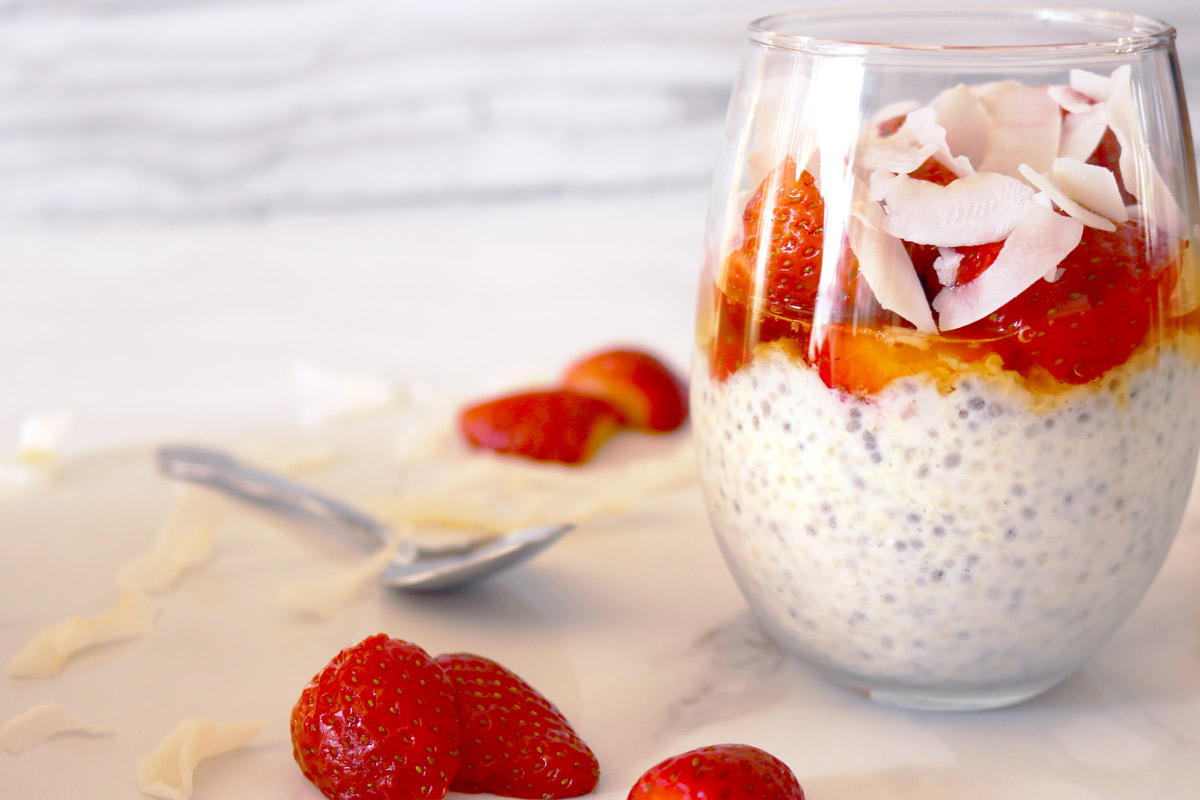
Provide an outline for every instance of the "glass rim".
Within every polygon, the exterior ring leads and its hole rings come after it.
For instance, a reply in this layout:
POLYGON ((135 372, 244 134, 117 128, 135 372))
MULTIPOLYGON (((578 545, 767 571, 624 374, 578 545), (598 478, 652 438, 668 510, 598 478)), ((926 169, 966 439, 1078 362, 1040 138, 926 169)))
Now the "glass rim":
POLYGON ((1069 57, 1124 54, 1170 47, 1174 44, 1177 32, 1171 24, 1150 16, 1099 9, 971 5, 963 6, 930 4, 916 5, 831 7, 780 13, 758 18, 748 25, 748 34, 751 41, 770 47, 823 55, 841 55, 863 57, 943 54, 947 55, 1007 57, 1069 57), (921 44, 881 41, 857 41, 847 38, 832 38, 788 32, 806 23, 849 22, 865 18, 877 22, 883 18, 913 19, 932 14, 952 16, 959 20, 1000 18, 1060 28, 1065 32, 1084 27, 1111 30, 1113 36, 1092 41, 1065 41, 1061 43, 969 45, 921 44))

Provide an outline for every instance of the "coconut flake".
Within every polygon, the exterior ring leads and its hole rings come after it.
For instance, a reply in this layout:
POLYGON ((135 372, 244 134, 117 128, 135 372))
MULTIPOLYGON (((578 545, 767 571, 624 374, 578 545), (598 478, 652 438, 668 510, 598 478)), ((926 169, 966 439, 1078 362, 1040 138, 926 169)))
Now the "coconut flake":
POLYGON ((0 747, 13 754, 17 754, 43 743, 59 733, 70 732, 78 732, 90 735, 102 735, 111 731, 82 723, 69 716, 57 703, 47 702, 33 707, 7 721, 0 729, 0 747))
POLYGON ((1080 160, 1069 158, 1058 158, 1052 164, 1051 173, 1071 198, 1083 206, 1115 222, 1124 222, 1129 218, 1114 174, 1103 166, 1087 164, 1080 160))
POLYGON ((880 126, 891 121, 904 117, 908 114, 920 107, 919 102, 912 100, 902 100, 890 104, 886 106, 874 115, 871 120, 872 127, 872 131, 877 132, 880 126))
POLYGON ((191 720, 184 720, 165 738, 153 752, 137 761, 137 781, 140 791, 165 800, 189 800, 194 790, 193 777, 196 766, 204 759, 246 746, 260 735, 269 724, 269 720, 254 720, 225 724, 218 723, 208 716, 191 720))
POLYGON ((956 173, 963 177, 975 172, 974 166, 982 162, 989 133, 989 122, 983 105, 971 90, 962 83, 941 93, 930 103, 936 114, 937 121, 945 130, 944 142, 953 156, 965 159, 972 166, 971 173, 956 173))
POLYGON ((1017 177, 1019 164, 1028 163, 1040 172, 1048 169, 1054 157, 1058 156, 1062 115, 1058 105, 1043 88, 1020 87, 985 95, 981 100, 991 122, 985 155, 979 166, 979 172, 995 172, 1012 177, 1017 177))
POLYGON ((932 264, 941 286, 950 286, 955 283, 960 265, 965 256, 952 248, 939 248, 939 255, 932 264))
POLYGON ((1014 79, 1007 79, 1005 80, 988 82, 974 85, 968 87, 972 94, 980 99, 994 95, 1020 90, 1026 88, 1024 84, 1014 79))
POLYGON ((1108 114, 1104 106, 1098 105, 1086 111, 1067 114, 1062 122, 1058 156, 1085 161, 1093 154, 1108 128, 1108 114))
POLYGON ((963 285, 944 289, 934 298, 933 307, 939 314, 939 325, 942 330, 954 330, 986 317, 1056 269, 1058 265, 1080 242, 1084 225, 1077 220, 1063 216, 1034 201, 1026 202, 1023 212, 994 262, 975 279, 963 285))
POLYGON ((311 582, 291 582, 280 587, 277 597, 280 605, 324 621, 331 619, 370 586, 391 563, 399 558, 405 563, 411 563, 416 554, 412 541, 412 530, 409 526, 396 532, 388 544, 350 568, 319 580, 311 582))
POLYGON ((1121 149, 1118 165, 1125 188, 1146 208, 1146 214, 1156 226, 1172 237, 1182 236, 1188 229, 1187 220, 1163 177, 1150 157, 1150 150, 1145 140, 1131 86, 1131 68, 1127 65, 1119 68, 1112 74, 1113 90, 1105 103, 1109 127, 1113 130, 1121 149))
POLYGON ((861 162, 864 168, 870 170, 885 169, 891 172, 907 174, 918 168, 932 156, 960 177, 974 175, 974 169, 967 157, 955 157, 947 143, 947 130, 938 122, 936 110, 929 106, 916 109, 908 114, 898 130, 890 136, 873 138, 863 151, 861 162))
POLYGON ((877 202, 856 203, 849 230, 851 247, 858 260, 861 273, 881 307, 897 314, 924 332, 936 332, 937 328, 933 320, 929 305, 911 259, 900 240, 882 231, 883 210, 877 202))
POLYGON ((213 491, 189 486, 180 489, 176 502, 164 522, 158 538, 150 552, 127 564, 118 572, 117 585, 122 588, 140 590, 154 594, 165 592, 175 584, 184 572, 202 563, 208 558, 216 530, 224 520, 229 508, 229 502, 213 491))
POLYGON ((1022 164, 1020 168, 1022 176, 1047 196, 1060 208, 1069 215, 1090 227, 1110 232, 1115 231, 1116 226, 1112 221, 1084 207, 1072 199, 1051 173, 1039 174, 1027 165, 1022 164))
POLYGON ((1096 102, 1102 102, 1107 100, 1113 91, 1114 85, 1112 76, 1107 76, 1081 69, 1071 69, 1069 73, 1069 82, 1071 90, 1096 102))
POLYGON ((61 461, 60 447, 61 443, 75 423, 77 416, 73 411, 62 410, 31 415, 22 421, 18 434, 16 446, 13 452, 0 460, 0 502, 11 496, 32 488, 50 483, 57 475, 61 461))
POLYGON ((1046 88, 1048 95, 1065 111, 1072 113, 1078 113, 1085 112, 1093 108, 1094 102, 1091 98, 1069 87, 1060 85, 1053 85, 1046 88))
POLYGON ((887 210, 882 229, 893 236, 910 242, 948 247, 977 245, 1002 240, 1013 228, 1034 191, 1020 180, 995 173, 980 173, 974 176, 957 180, 946 186, 899 176, 881 189, 887 210))
POLYGON ((8 662, 7 670, 10 675, 18 677, 46 677, 58 674, 69 659, 82 650, 95 646, 142 635, 152 628, 158 605, 144 593, 135 589, 127 589, 121 593, 116 602, 100 616, 93 618, 74 616, 58 624, 39 635, 8 662))
POLYGON ((867 190, 867 196, 869 200, 878 202, 886 197, 891 188, 892 184, 902 176, 885 168, 873 170, 868 179, 867 190))

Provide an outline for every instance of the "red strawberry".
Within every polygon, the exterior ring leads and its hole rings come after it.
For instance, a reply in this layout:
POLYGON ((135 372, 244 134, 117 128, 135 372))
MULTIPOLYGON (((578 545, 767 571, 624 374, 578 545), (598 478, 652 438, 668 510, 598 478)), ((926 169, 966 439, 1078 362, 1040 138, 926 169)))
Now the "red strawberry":
POLYGON ((945 187, 959 178, 950 168, 931 156, 918 167, 909 174, 910 178, 934 183, 945 187))
POLYGON ((509 395, 469 407, 461 412, 459 422, 462 433, 473 446, 541 461, 580 464, 590 459, 601 445, 626 422, 622 412, 605 400, 568 390, 552 390, 509 395))
POLYGON ((627 800, 753 800, 804 800, 804 793, 792 771, 782 761, 762 750, 745 744, 722 744, 700 748, 666 759, 648 770, 633 786, 627 800))
MULTIPOLYGON (((789 157, 764 180, 743 211, 743 245, 726 258, 715 287, 713 316, 714 326, 710 365, 714 375, 723 378, 745 362, 755 342, 793 341, 798 352, 807 353, 811 322, 817 307, 824 248, 824 201, 810 172, 797 170, 795 160, 789 157), (747 342, 746 333, 752 327, 757 335, 754 342, 747 342), (765 273, 758 279, 760 264, 764 265, 765 273), (748 308, 756 311, 752 320, 748 308)), ((853 317, 867 325, 869 313, 855 305, 859 287, 858 264, 844 239, 837 264, 839 274, 820 299, 824 313, 836 320, 853 317)))
POLYGON ((1002 241, 973 246, 961 246, 955 249, 964 256, 956 272, 954 282, 950 285, 959 286, 968 283, 976 278, 995 261, 1004 245, 1002 241))
POLYGON ((1110 170, 1115 178, 1124 203, 1128 206, 1137 202, 1135 197, 1126 189, 1119 165, 1121 147, 1112 128, 1107 128, 1104 133, 1091 156, 1087 159, 1087 163, 1104 167, 1110 170))
MULTIPOLYGON (((1005 242, 1001 241, 973 246, 960 246, 954 249, 963 256, 953 280, 948 286, 960 286, 975 279, 995 261, 1005 242)), ((905 243, 918 274, 925 286, 931 300, 944 287, 934 268, 934 262, 940 254, 937 247, 905 243)))
POLYGON ((609 401, 619 408, 631 426, 650 431, 667 432, 680 428, 687 416, 687 398, 685 384, 664 363, 649 353, 628 348, 603 351, 577 361, 564 372, 563 387, 609 401))
POLYGON ((956 337, 994 338, 1009 337, 1008 343, 1059 381, 1074 384, 1087 383, 1126 361, 1160 321, 1159 317, 1173 289, 1180 267, 1177 254, 1164 258, 1159 245, 1147 239, 1143 226, 1135 221, 1120 224, 1114 233, 1087 227, 1077 248, 1060 264, 1061 277, 1053 282, 1039 281, 989 317, 955 332, 956 337))
POLYGON ((561 798, 576 797, 592 791, 597 784, 599 773, 596 758, 554 705, 518 676, 495 662, 477 655, 459 653, 438 655, 437 661, 455 689, 462 732, 462 761, 458 772, 450 786, 453 791, 469 793, 489 793, 516 798, 561 798))
POLYGON ((303 690, 291 714, 291 733, 295 759, 306 777, 330 800, 426 800, 444 797, 459 766, 460 729, 451 684, 433 659, 417 646, 379 633, 339 653, 303 690))
POLYGON ((788 157, 762 184, 746 205, 743 215, 744 235, 742 248, 726 263, 725 290, 738 299, 757 294, 753 272, 763 242, 767 243, 766 273, 762 291, 771 310, 811 313, 815 303, 824 245, 824 202, 810 173, 797 171, 794 159, 788 157), (768 202, 767 193, 777 184, 775 196, 768 202), (763 220, 764 205, 769 217, 763 220))

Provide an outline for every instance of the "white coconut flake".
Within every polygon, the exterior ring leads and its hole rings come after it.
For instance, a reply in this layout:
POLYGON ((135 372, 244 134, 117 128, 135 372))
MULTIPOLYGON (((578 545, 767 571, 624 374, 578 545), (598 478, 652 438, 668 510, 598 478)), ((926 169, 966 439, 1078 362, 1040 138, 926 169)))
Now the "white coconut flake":
POLYGON ((449 477, 434 489, 370 499, 365 506, 394 527, 432 525, 466 530, 499 532, 550 524, 567 520, 580 524, 599 517, 628 512, 646 498, 683 487, 694 486, 696 475, 695 455, 689 438, 678 437, 667 451, 607 465, 595 464, 584 470, 553 464, 527 463, 491 454, 474 454, 454 462, 449 477))
POLYGON ((1051 173, 1071 198, 1083 206, 1115 222, 1123 222, 1129 219, 1114 173, 1102 166, 1088 164, 1081 160, 1069 158, 1058 158, 1052 164, 1051 173))
POLYGON ((974 175, 974 169, 967 157, 955 157, 947 143, 947 130, 938 122, 936 111, 931 107, 921 107, 909 113, 898 130, 890 136, 871 140, 860 156, 860 162, 865 170, 884 169, 894 173, 910 173, 931 158, 935 158, 959 177, 974 175))
POLYGON ((366 590, 393 561, 400 559, 409 564, 415 555, 411 527, 407 527, 396 532, 389 543, 352 567, 316 581, 288 583, 280 587, 277 597, 281 606, 327 621, 335 616, 356 598, 362 595, 366 590))
POLYGON ((157 610, 157 604, 143 592, 134 588, 123 591, 113 605, 98 617, 92 618, 73 616, 39 635, 9 661, 7 667, 8 674, 17 677, 46 677, 58 674, 70 658, 82 651, 95 646, 143 635, 152 628, 157 610))
POLYGON ((21 422, 14 451, 0 461, 0 501, 35 487, 48 484, 57 476, 61 461, 60 446, 77 420, 77 413, 69 410, 57 410, 49 412, 30 415, 21 422))
POLYGON ((952 286, 956 281, 959 268, 964 257, 962 253, 950 248, 939 248, 939 254, 932 265, 941 286, 952 286))
POLYGON ((961 84, 940 93, 930 104, 936 113, 937 122, 945 129, 945 142, 951 154, 966 160, 972 167, 970 172, 956 174, 965 177, 975 172, 975 167, 982 162, 989 134, 989 123, 985 109, 974 93, 966 85, 961 84))
POLYGON ((1090 227, 1110 232, 1115 231, 1116 227, 1112 221, 1087 209, 1072 199, 1051 173, 1039 174, 1027 165, 1022 164, 1020 168, 1021 174, 1036 188, 1042 192, 1048 197, 1061 209, 1070 216, 1090 227))
POLYGON ((1085 161, 1094 153, 1108 128, 1108 113, 1103 105, 1097 105, 1086 111, 1067 114, 1062 122, 1058 156, 1085 161))
POLYGON ((910 242, 948 247, 977 245, 1001 240, 1013 229, 1033 191, 1025 182, 995 173, 980 173, 972 177, 957 180, 946 186, 901 176, 887 185, 882 197, 887 209, 882 229, 893 236, 910 242))
POLYGON ((192 486, 180 488, 175 503, 164 522, 154 546, 149 552, 121 568, 117 576, 117 586, 127 589, 136 589, 153 594, 165 592, 177 582, 184 572, 204 562, 209 557, 215 532, 225 519, 230 503, 214 491, 192 486))
POLYGON ((1096 102, 1106 101, 1112 93, 1114 84, 1111 76, 1106 76, 1083 69, 1073 69, 1068 72, 1070 89, 1096 102))
POLYGON ((1113 89, 1105 104, 1109 125, 1116 137, 1121 149, 1118 163, 1125 189, 1145 207, 1148 219, 1169 236, 1176 237, 1183 235, 1189 228, 1187 220, 1163 177, 1150 157, 1150 150, 1145 140, 1131 86, 1131 69, 1128 65, 1118 68, 1112 75, 1113 89))
POLYGON ((890 104, 886 106, 874 115, 871 120, 872 130, 876 132, 881 125, 906 116, 911 112, 919 108, 920 104, 916 101, 912 100, 902 100, 890 104))
POLYGON ((28 462, 56 462, 60 457, 60 447, 70 430, 74 427, 78 416, 76 412, 69 410, 60 410, 47 413, 34 415, 23 421, 19 431, 15 457, 28 462))
POLYGON ((137 760, 137 784, 142 792, 166 800, 188 800, 194 792, 193 776, 197 765, 207 758, 244 747, 258 738, 268 725, 269 720, 254 720, 224 724, 215 722, 212 718, 205 716, 195 719, 182 721, 159 745, 153 752, 137 760))
POLYGON ((995 172, 1012 177, 1017 177, 1019 165, 1023 163, 1031 165, 1040 172, 1047 170, 1059 151, 1062 115, 1059 106, 1047 93, 1045 89, 1020 86, 1006 91, 997 92, 983 96, 981 100, 991 122, 985 154, 978 168, 980 172, 995 172))
POLYGON ((972 94, 981 99, 995 95, 1020 90, 1026 88, 1022 83, 1014 79, 1007 79, 1005 80, 988 82, 974 85, 968 87, 972 94))
POLYGON ((1047 94, 1065 111, 1072 113, 1081 113, 1092 109, 1095 103, 1091 98, 1067 86, 1057 85, 1047 87, 1047 94))
POLYGON ((955 330, 983 318, 992 313, 1053 271, 1080 242, 1084 225, 1077 220, 1063 216, 1033 201, 1027 203, 1017 224, 1007 238, 995 261, 975 279, 963 285, 944 289, 934 298, 933 307, 939 314, 939 325, 942 330, 955 330))
POLYGON ((884 168, 873 170, 868 179, 867 190, 867 198, 872 201, 878 202, 884 199, 890 190, 893 183, 902 176, 884 168))
POLYGON ((900 240, 880 230, 884 212, 877 202, 855 203, 856 214, 852 218, 849 231, 851 247, 857 258, 861 272, 880 306, 899 315, 923 332, 937 332, 929 305, 911 259, 900 240))
POLYGON ((863 151, 861 161, 864 168, 870 170, 885 170, 894 173, 911 173, 938 151, 934 145, 921 145, 903 138, 898 134, 881 140, 863 151))
POLYGON ((331 421, 357 418, 385 412, 391 409, 397 401, 397 394, 392 383, 379 376, 333 371, 299 359, 293 365, 296 386, 300 399, 300 406, 296 416, 302 425, 315 425, 331 421))
POLYGON ((70 732, 75 732, 93 736, 108 734, 109 730, 79 722, 67 714, 58 703, 50 702, 35 706, 5 722, 0 729, 0 747, 13 754, 18 754, 41 744, 58 734, 70 732))

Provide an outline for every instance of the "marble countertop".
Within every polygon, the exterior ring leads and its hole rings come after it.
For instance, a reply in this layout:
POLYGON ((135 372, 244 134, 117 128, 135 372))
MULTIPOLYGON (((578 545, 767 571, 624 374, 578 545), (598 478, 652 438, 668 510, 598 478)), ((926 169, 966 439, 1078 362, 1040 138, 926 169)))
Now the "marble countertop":
MULTIPOLYGON (((109 601, 115 569, 151 542, 171 494, 149 469, 150 446, 172 438, 227 442, 288 433, 333 445, 350 472, 315 477, 353 496, 354 477, 385 464, 392 429, 371 440, 356 426, 312 429, 298 423, 297 361, 377 377, 414 390, 465 394, 545 374, 587 349, 623 340, 653 347, 680 366, 687 365, 709 177, 746 20, 779 6, 726 0, 413 4, 371 0, 43 0, 0 3, 0 358, 0 450, 11 447, 27 414, 63 409, 76 412, 60 480, 0 507, 0 652, 6 659, 38 629, 70 613, 95 613, 109 601)), ((749 741, 788 761, 813 799, 866 798, 1089 800, 1200 800, 1200 511, 1196 498, 1162 575, 1137 613, 1084 669, 1047 695, 1011 710, 947 716, 890 710, 820 682, 765 641, 724 569, 693 485, 639 503, 627 516, 595 520, 534 563, 481 590, 434 603, 375 592, 327 624, 286 618, 270 600, 285 567, 266 567, 262 586, 251 580, 272 548, 285 547, 292 567, 314 557, 308 539, 291 540, 252 514, 232 519, 216 559, 178 585, 151 636, 83 656, 54 680, 2 681, 0 722, 34 703, 56 698, 112 735, 59 738, 17 757, 0 751, 0 786, 19 798, 138 797, 133 766, 183 716, 273 719, 260 745, 203 765, 196 800, 279 795, 315 797, 292 765, 283 722, 301 683, 337 649, 379 629, 427 643, 430 650, 484 650, 525 675, 565 709, 602 759, 601 799, 622 799, 639 773, 659 758, 713 741, 749 741), (246 683, 232 691, 211 681, 221 662, 190 658, 203 635, 256 658, 246 683)), ((1137 9, 1177 25, 1186 90, 1200 98, 1200 7, 1183 0, 1155 0, 1137 9)))

